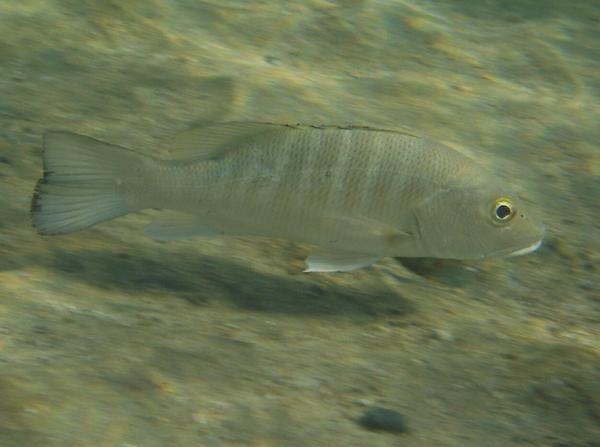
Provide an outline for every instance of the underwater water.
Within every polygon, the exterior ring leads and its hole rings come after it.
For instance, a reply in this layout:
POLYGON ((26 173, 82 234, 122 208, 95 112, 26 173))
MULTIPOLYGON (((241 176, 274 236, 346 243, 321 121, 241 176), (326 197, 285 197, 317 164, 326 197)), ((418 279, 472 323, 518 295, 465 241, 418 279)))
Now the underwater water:
POLYGON ((124 446, 505 446, 600 447, 600 3, 594 1, 506 0, 128 0, 0 0, 0 446, 124 446), (366 269, 344 274, 302 274, 308 246, 261 238, 224 238, 163 242, 148 239, 141 231, 155 211, 136 213, 69 236, 44 237, 30 225, 30 197, 41 172, 41 136, 49 130, 68 130, 147 152, 163 150, 172 136, 196 123, 236 120, 368 125, 380 128, 405 128, 469 152, 526 197, 543 219, 547 233, 542 248, 528 256, 467 262, 386 259, 366 269), (364 423, 379 408, 387 409, 388 423, 364 423))

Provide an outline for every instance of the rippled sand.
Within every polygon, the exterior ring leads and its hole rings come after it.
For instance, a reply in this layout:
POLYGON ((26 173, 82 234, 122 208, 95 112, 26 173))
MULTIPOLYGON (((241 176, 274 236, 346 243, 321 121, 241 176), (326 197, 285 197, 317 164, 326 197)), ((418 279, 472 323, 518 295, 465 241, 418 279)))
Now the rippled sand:
POLYGON ((600 112, 600 7, 592 2, 512 1, 288 1, 135 1, 3 0, 0 17, 0 446, 7 446, 571 446, 595 446, 600 439, 600 290, 599 282, 600 112), (131 216, 67 237, 43 238, 29 227, 28 205, 33 185, 41 170, 40 143, 44 130, 66 129, 147 151, 161 151, 174 133, 195 123, 227 119, 365 125, 409 129, 468 151, 502 176, 516 179, 514 186, 536 204, 548 227, 547 243, 533 256, 475 263, 419 262, 412 266, 418 277, 391 259, 354 274, 300 274, 307 247, 259 239, 226 239, 160 243, 144 237, 141 229, 152 213, 131 216), (367 431, 355 421, 372 405, 396 410, 404 416, 409 431, 400 435, 367 431))

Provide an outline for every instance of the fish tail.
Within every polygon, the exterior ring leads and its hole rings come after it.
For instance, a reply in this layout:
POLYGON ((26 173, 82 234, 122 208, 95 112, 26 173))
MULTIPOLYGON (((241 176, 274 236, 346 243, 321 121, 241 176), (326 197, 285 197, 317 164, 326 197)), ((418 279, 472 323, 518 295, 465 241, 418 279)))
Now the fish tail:
POLYGON ((136 201, 127 180, 136 168, 143 165, 144 159, 149 158, 128 149, 106 143, 84 136, 66 132, 50 132, 44 136, 43 157, 43 177, 38 181, 34 191, 31 204, 32 224, 40 234, 52 235, 71 233, 143 208, 136 201))

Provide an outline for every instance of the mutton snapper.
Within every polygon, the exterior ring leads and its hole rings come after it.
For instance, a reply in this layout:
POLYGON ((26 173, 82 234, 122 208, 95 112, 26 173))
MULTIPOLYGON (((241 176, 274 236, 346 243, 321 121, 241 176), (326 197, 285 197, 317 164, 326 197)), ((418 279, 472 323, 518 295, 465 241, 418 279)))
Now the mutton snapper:
POLYGON ((32 201, 33 224, 41 234, 51 235, 71 233, 126 214, 149 208, 163 209, 163 216, 145 228, 146 234, 158 239, 167 240, 216 235, 256 235, 288 239, 321 247, 307 259, 308 271, 347 271, 367 266, 386 256, 467 259, 523 254, 536 250, 541 244, 544 228, 528 215, 525 204, 503 183, 467 156, 442 144, 401 132, 355 127, 284 125, 265 123, 230 122, 186 131, 173 141, 170 159, 155 157, 84 136, 65 132, 50 132, 44 138, 44 174, 36 186, 32 201))

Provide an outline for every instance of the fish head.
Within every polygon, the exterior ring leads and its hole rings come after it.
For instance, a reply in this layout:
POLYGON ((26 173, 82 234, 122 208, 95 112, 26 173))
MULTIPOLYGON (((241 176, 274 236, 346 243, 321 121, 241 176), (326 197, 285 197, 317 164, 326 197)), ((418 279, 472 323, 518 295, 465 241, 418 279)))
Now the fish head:
POLYGON ((505 187, 483 183, 475 185, 445 188, 425 199, 414 209, 421 244, 429 256, 451 259, 474 259, 495 256, 515 256, 529 253, 536 250, 541 244, 545 228, 533 214, 524 200, 505 187))

